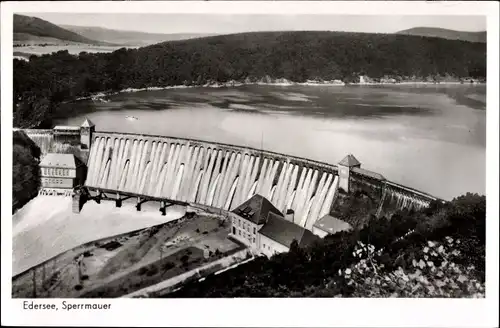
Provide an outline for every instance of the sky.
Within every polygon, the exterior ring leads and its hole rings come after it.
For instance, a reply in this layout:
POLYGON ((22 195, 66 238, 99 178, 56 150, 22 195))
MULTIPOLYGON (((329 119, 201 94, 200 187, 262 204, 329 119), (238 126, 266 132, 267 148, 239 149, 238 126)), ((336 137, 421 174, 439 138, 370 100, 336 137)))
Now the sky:
POLYGON ((100 13, 79 14, 60 13, 31 13, 25 15, 38 17, 58 25, 96 26, 113 29, 157 33, 207 33, 220 34, 261 31, 300 30, 320 30, 375 33, 391 33, 414 27, 436 27, 464 31, 486 31, 486 18, 482 16, 424 16, 372 15, 368 16, 358 15, 313 15, 309 14, 305 15, 249 14, 218 15, 214 14, 112 14, 100 13))

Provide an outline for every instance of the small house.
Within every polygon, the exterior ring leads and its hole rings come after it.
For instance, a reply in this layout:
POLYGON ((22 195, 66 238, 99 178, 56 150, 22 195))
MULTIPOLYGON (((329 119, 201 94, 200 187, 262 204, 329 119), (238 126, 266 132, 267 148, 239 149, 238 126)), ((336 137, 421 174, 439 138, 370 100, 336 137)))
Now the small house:
POLYGON ((347 231, 352 229, 350 224, 342 220, 336 218, 330 215, 326 215, 316 221, 312 228, 312 233, 322 238, 323 238, 329 234, 334 234, 343 231, 347 231))

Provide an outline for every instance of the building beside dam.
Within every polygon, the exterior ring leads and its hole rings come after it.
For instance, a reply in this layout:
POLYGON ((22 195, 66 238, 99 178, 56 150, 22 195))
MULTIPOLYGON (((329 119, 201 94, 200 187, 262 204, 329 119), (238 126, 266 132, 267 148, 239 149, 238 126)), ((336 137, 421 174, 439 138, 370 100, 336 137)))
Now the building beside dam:
POLYGON ((296 240, 301 247, 310 245, 318 238, 310 231, 288 219, 268 200, 259 194, 256 194, 246 201, 230 212, 231 223, 230 236, 240 241, 250 248, 256 253, 263 254, 269 257, 275 254, 289 251, 291 243, 296 240))
POLYGON ((312 229, 312 233, 322 238, 330 234, 334 234, 343 231, 347 231, 352 229, 352 226, 348 223, 332 216, 328 214, 323 217, 319 219, 313 224, 312 229))
POLYGON ((83 184, 85 180, 85 167, 84 163, 72 154, 52 153, 47 153, 42 159, 40 163, 41 185, 39 192, 42 195, 64 195, 69 196, 73 194, 73 189, 79 185, 83 184))
MULTIPOLYGON (((268 201, 287 222, 291 222, 310 231, 323 229, 315 223, 326 217, 341 218, 343 209, 349 206, 349 195, 365 197, 372 208, 370 213, 378 217, 391 215, 396 211, 404 209, 418 209, 428 206, 436 197, 414 189, 391 182, 381 175, 361 167, 361 162, 350 153, 336 165, 264 150, 206 141, 153 135, 96 131, 95 125, 86 119, 80 127, 57 127, 52 130, 23 130, 41 148, 43 157, 51 153, 73 154, 76 159, 86 164, 86 174, 82 190, 99 203, 101 199, 116 201, 116 206, 120 206, 123 199, 132 197, 137 199, 137 211, 145 201, 160 201, 160 210, 165 214, 165 208, 173 204, 197 204, 229 211, 233 211, 255 195, 259 195, 268 201)), ((248 227, 252 233, 252 241, 261 223, 250 221, 248 227)), ((335 224, 324 220, 325 233, 335 224)))

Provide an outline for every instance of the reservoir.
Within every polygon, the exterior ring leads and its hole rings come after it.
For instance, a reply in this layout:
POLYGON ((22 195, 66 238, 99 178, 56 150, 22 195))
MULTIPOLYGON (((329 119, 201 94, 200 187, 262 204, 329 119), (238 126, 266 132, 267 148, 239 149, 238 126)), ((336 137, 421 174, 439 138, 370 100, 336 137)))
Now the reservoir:
POLYGON ((388 179, 429 193, 448 200, 467 192, 485 193, 486 147, 486 85, 449 85, 315 86, 295 85, 289 86, 247 85, 228 88, 213 88, 203 87, 120 93, 109 97, 107 102, 87 100, 66 104, 62 111, 64 115, 57 118, 55 124, 81 125, 86 116, 95 123, 97 131, 140 133, 198 139, 263 149, 335 164, 349 153, 355 154, 364 168, 380 173, 388 179))

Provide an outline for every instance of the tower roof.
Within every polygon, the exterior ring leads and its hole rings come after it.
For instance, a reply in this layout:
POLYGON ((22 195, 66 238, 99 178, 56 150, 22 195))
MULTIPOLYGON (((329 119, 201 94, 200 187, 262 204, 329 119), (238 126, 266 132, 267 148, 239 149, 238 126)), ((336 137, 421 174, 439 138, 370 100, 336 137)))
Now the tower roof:
POLYGON ((95 126, 95 124, 87 118, 86 118, 82 125, 80 126, 83 127, 91 127, 95 126))
POLYGON ((337 164, 345 166, 350 167, 361 165, 361 164, 352 154, 349 154, 337 164))

